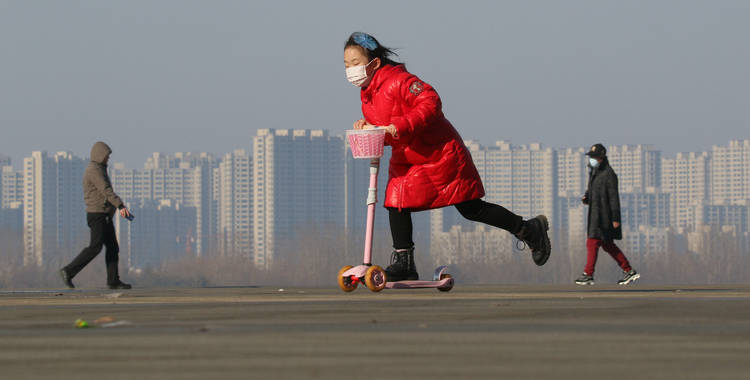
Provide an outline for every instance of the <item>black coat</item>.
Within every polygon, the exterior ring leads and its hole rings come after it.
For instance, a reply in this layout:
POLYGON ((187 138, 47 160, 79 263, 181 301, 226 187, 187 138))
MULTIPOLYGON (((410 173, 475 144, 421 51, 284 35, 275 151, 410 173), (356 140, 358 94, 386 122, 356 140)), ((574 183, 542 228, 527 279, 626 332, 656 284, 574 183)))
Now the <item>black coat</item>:
POLYGON ((617 176, 609 164, 607 159, 604 159, 598 167, 591 169, 589 179, 588 188, 582 202, 589 205, 588 220, 588 237, 605 241, 618 240, 622 240, 622 225, 615 229, 612 222, 621 222, 621 218, 617 176))

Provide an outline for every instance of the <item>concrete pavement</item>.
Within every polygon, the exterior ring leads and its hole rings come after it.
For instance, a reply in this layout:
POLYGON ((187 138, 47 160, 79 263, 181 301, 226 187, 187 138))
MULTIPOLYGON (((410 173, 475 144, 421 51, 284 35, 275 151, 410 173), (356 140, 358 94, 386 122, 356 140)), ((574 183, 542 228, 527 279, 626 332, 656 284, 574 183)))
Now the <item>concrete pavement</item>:
POLYGON ((386 377, 397 379, 489 378, 538 379, 635 378, 658 379, 750 379, 750 286, 594 286, 458 286, 449 294, 432 290, 388 290, 375 294, 363 289, 347 294, 333 287, 325 289, 297 288, 292 289, 264 288, 137 289, 129 291, 81 290, 0 291, 0 376, 4 379, 77 379, 100 378, 129 379, 264 379, 386 377), (73 322, 80 318, 98 326, 114 322, 115 326, 74 329, 73 322))

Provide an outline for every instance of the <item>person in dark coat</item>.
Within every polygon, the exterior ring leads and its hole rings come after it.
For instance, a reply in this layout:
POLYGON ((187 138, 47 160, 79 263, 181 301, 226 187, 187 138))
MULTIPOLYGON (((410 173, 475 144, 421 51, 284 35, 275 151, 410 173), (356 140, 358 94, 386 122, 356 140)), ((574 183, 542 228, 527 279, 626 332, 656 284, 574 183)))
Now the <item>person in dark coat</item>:
POLYGON ((622 240, 621 217, 617 175, 609 164, 606 154, 606 148, 601 144, 594 144, 586 154, 589 158, 590 173, 587 191, 581 201, 589 207, 588 213, 587 248, 587 263, 583 273, 575 282, 580 285, 594 285, 593 273, 600 247, 610 254, 624 272, 624 276, 617 284, 626 285, 640 278, 639 274, 632 268, 624 254, 613 240, 622 240))

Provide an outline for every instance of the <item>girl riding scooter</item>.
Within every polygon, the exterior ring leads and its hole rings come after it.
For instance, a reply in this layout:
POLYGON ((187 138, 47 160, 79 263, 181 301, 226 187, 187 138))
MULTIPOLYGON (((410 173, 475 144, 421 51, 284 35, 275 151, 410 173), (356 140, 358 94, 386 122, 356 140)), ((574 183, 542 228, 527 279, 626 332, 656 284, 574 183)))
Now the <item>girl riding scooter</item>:
POLYGON ((459 134, 442 113, 440 97, 432 87, 407 71, 404 65, 391 59, 396 54, 368 34, 357 32, 351 35, 345 44, 344 57, 347 79, 360 89, 363 118, 354 123, 354 129, 385 127, 387 131, 385 143, 392 147, 385 204, 388 211, 394 250, 390 266, 386 269, 387 281, 418 280, 418 275, 414 262, 414 244, 412 240, 412 212, 454 205, 463 217, 507 230, 531 247, 533 261, 541 266, 548 260, 550 253, 547 218, 543 215, 525 221, 520 217, 501 206, 483 201, 484 189, 469 152, 459 134))

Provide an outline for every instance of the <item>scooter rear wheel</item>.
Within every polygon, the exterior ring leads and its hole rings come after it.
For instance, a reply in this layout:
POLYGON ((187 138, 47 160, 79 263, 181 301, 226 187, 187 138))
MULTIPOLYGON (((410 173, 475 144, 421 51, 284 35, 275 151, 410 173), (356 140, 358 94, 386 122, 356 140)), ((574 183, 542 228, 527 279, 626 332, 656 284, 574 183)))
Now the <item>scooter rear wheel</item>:
POLYGON ((386 274, 384 270, 379 266, 373 264, 366 272, 365 279, 365 283, 368 289, 374 292, 379 292, 385 288, 386 282, 386 274))
POLYGON ((358 283, 352 283, 350 279, 342 277, 344 273, 353 267, 350 265, 346 265, 341 268, 338 274, 338 284, 341 289, 345 292, 350 292, 356 289, 358 283))
MULTIPOLYGON (((451 282, 447 285, 442 287, 438 287, 437 289, 442 292, 446 292, 450 291, 453 287, 453 283, 451 282)), ((445 273, 440 276, 440 280, 448 279, 453 277, 449 274, 445 273)))

